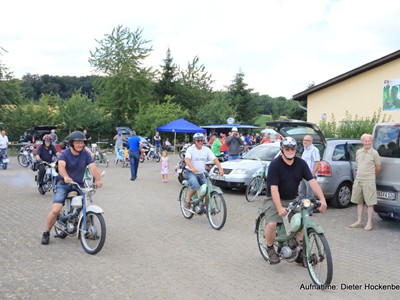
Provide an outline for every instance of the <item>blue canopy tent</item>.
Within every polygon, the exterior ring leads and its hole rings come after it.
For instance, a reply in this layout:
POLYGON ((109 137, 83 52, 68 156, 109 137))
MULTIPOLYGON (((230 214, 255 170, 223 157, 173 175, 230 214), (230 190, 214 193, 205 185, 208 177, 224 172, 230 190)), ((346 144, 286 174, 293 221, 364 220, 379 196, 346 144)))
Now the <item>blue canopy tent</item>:
POLYGON ((157 127, 157 131, 160 132, 173 132, 174 134, 174 151, 175 153, 176 137, 176 133, 195 133, 197 132, 206 133, 206 130, 182 118, 176 120, 162 126, 157 127))
POLYGON ((238 124, 216 124, 212 125, 202 126, 202 127, 207 129, 212 132, 215 131, 226 133, 232 129, 234 127, 235 127, 239 130, 250 130, 250 132, 253 132, 254 129, 260 129, 261 127, 256 126, 252 125, 238 124))

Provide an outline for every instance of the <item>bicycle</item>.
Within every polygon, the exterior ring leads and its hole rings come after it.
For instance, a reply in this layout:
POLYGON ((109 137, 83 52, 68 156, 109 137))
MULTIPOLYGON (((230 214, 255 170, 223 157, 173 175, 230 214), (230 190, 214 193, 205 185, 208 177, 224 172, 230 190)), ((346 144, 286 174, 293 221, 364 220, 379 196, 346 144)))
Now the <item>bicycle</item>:
MULTIPOLYGON (((283 218, 283 223, 278 223, 276 229, 276 236, 274 242, 275 249, 279 257, 289 262, 294 262, 301 253, 303 259, 304 265, 308 268, 309 274, 314 284, 322 288, 330 284, 332 280, 333 272, 333 265, 331 253, 327 240, 324 235, 322 227, 316 224, 311 220, 309 210, 311 208, 317 209, 320 205, 320 201, 315 201, 315 205, 308 199, 292 201, 287 208, 288 214, 283 218), (301 252, 300 244, 295 240, 296 234, 302 231, 304 232, 302 244, 303 248, 301 252)), ((266 224, 265 211, 260 209, 258 218, 256 224, 256 232, 258 248, 263 258, 269 262, 269 257, 267 251, 267 246, 265 243, 264 229, 266 224)))
POLYGON ((190 202, 191 204, 191 209, 186 209, 184 206, 186 201, 187 195, 190 189, 187 181, 185 180, 182 182, 183 186, 180 192, 178 201, 180 202, 180 208, 183 215, 186 219, 191 219, 195 214, 198 215, 206 214, 208 218, 210 224, 212 228, 218 230, 222 229, 226 221, 227 215, 227 208, 223 193, 221 189, 217 187, 212 184, 211 179, 214 175, 209 175, 211 176, 207 176, 207 182, 203 184, 198 192, 194 194, 190 202))
POLYGON ((253 176, 253 177, 249 184, 246 188, 245 196, 247 201, 250 202, 256 200, 257 196, 261 194, 265 187, 265 183, 267 170, 267 165, 264 165, 263 167, 257 170, 253 176))

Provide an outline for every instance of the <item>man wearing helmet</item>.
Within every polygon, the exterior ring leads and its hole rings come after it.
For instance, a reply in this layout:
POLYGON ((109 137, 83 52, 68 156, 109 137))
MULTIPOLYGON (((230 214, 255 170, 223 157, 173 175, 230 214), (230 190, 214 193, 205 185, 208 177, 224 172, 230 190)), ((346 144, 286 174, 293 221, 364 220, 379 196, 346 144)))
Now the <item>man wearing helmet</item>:
POLYGON ((202 133, 195 133, 193 137, 194 144, 189 147, 186 151, 185 159, 186 167, 185 172, 185 176, 187 180, 190 187, 187 198, 185 204, 186 209, 190 210, 190 200, 193 195, 199 190, 200 186, 206 183, 206 179, 204 174, 207 161, 213 160, 217 167, 221 176, 223 176, 224 172, 218 159, 212 152, 208 147, 203 146, 204 141, 205 137, 202 133))
POLYGON ((53 157, 56 156, 58 157, 58 153, 55 147, 52 143, 52 139, 51 135, 47 134, 43 137, 43 144, 40 145, 37 150, 36 155, 36 160, 38 164, 37 166, 38 168, 38 181, 39 185, 38 189, 40 194, 44 194, 42 186, 45 173, 46 170, 44 165, 39 163, 41 162, 39 161, 44 161, 50 163, 53 161, 53 157))
POLYGON ((59 172, 59 180, 56 187, 56 191, 54 195, 52 208, 48 215, 41 242, 43 244, 48 244, 50 237, 50 231, 56 220, 64 204, 67 194, 74 189, 69 183, 73 181, 82 186, 84 185, 83 178, 86 167, 89 166, 91 172, 96 182, 98 188, 102 187, 101 175, 97 169, 89 152, 84 150, 86 138, 84 134, 78 130, 70 134, 68 140, 70 147, 62 152, 59 156, 58 164, 59 172))
MULTIPOLYGON (((324 212, 327 208, 326 201, 321 189, 311 172, 306 162, 302 159, 296 156, 296 149, 297 143, 295 139, 291 137, 286 137, 281 142, 281 155, 275 158, 269 165, 266 183, 266 192, 267 198, 265 201, 265 215, 267 222, 265 229, 265 238, 267 247, 267 251, 271 264, 275 264, 280 262, 280 258, 275 251, 273 244, 274 239, 276 234, 275 231, 277 223, 282 223, 282 217, 287 214, 286 208, 288 204, 298 197, 298 188, 299 184, 303 178, 308 182, 313 191, 318 197, 321 203, 320 212, 324 212)), ((295 262, 302 263, 302 255, 299 255, 295 262)), ((302 233, 296 237, 297 242, 302 241, 302 233)))

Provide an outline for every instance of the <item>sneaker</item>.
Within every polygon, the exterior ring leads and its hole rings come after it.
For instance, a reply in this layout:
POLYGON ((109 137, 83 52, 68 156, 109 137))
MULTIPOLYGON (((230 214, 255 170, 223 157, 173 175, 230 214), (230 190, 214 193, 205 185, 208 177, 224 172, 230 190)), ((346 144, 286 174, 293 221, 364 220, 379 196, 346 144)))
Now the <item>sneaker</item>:
POLYGON ((280 262, 280 259, 275 250, 273 246, 272 247, 268 247, 267 245, 267 252, 269 259, 270 264, 276 264, 280 262))
POLYGON ((49 244, 50 237, 50 233, 48 231, 44 231, 46 232, 43 232, 41 242, 41 244, 45 245, 49 244))

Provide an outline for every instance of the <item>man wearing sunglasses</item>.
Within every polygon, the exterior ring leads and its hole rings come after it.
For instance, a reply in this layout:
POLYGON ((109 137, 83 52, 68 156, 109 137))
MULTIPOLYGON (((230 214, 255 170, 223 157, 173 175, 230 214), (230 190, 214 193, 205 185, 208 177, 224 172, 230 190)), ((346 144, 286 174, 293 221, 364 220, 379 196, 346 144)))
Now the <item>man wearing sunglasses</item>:
POLYGON ((213 153, 209 147, 203 146, 204 141, 206 137, 201 133, 195 133, 193 137, 194 144, 189 147, 186 151, 185 158, 186 168, 184 173, 190 187, 187 198, 185 204, 185 209, 190 210, 190 200, 193 195, 199 190, 201 185, 205 184, 207 181, 204 173, 205 171, 206 162, 212 160, 217 166, 219 171, 219 175, 224 176, 224 172, 220 163, 217 157, 213 153))
MULTIPOLYGON (((286 208, 288 204, 298 198, 298 190, 299 184, 303 178, 307 181, 321 203, 320 212, 324 212, 327 208, 326 201, 321 189, 311 172, 307 164, 302 158, 296 157, 296 149, 297 143, 295 139, 291 137, 286 137, 280 142, 281 155, 275 158, 269 165, 266 183, 266 192, 267 198, 265 204, 265 215, 267 222, 265 229, 265 237, 270 264, 276 264, 281 261, 275 250, 273 244, 275 236, 275 231, 277 223, 282 223, 282 217, 287 214, 286 208)), ((297 236, 296 239, 300 245, 303 238, 302 233, 301 236, 297 236)), ((302 257, 301 252, 295 262, 302 263, 302 257)))

